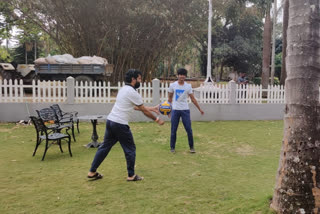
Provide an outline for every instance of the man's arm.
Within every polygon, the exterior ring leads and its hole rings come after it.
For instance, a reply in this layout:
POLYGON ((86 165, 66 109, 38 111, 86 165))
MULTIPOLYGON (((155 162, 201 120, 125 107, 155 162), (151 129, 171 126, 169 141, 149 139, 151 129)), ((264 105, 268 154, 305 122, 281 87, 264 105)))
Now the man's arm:
POLYGON ((193 94, 189 94, 189 96, 191 99, 191 100, 196 107, 197 107, 201 114, 202 116, 204 113, 202 109, 201 109, 198 103, 193 94))
MULTIPOLYGON (((172 104, 173 97, 173 93, 168 92, 168 102, 172 104)), ((171 118, 171 111, 168 115, 169 118, 171 118)))
POLYGON ((136 106, 135 109, 140 111, 146 116, 158 123, 159 125, 163 125, 164 123, 164 121, 160 119, 160 118, 153 115, 144 105, 139 105, 141 106, 136 106))
MULTIPOLYGON (((160 114, 159 109, 159 105, 155 105, 157 106, 148 107, 150 106, 144 106, 147 110, 155 113, 158 115, 160 114)), ((134 109, 134 110, 141 111, 138 107, 139 106, 135 106, 134 109)))

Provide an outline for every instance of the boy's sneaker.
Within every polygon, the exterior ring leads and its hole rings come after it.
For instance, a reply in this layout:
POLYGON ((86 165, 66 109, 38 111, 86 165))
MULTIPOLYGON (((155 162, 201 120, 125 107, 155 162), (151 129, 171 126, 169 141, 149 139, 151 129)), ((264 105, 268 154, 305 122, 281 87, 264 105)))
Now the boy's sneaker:
POLYGON ((191 150, 190 148, 190 153, 196 153, 195 149, 193 147, 191 150))
POLYGON ((170 151, 171 153, 175 153, 175 149, 171 149, 170 151))

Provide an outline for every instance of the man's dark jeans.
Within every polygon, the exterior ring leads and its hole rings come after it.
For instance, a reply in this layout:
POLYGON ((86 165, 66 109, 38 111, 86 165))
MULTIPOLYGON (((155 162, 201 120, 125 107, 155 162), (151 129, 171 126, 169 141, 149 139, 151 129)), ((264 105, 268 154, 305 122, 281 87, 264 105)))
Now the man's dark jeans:
POLYGON ((190 114, 190 110, 173 110, 171 114, 171 132, 170 145, 171 149, 175 149, 176 139, 176 134, 180 119, 180 117, 182 118, 182 122, 186 131, 188 136, 188 140, 190 149, 194 148, 193 136, 192 132, 190 114))
POLYGON ((134 170, 136 153, 136 149, 133 137, 129 126, 121 124, 108 120, 106 124, 106 129, 103 143, 99 147, 97 151, 91 166, 90 172, 95 172, 102 162, 106 157, 113 146, 119 141, 125 154, 127 165, 128 176, 130 177, 135 174, 134 170))

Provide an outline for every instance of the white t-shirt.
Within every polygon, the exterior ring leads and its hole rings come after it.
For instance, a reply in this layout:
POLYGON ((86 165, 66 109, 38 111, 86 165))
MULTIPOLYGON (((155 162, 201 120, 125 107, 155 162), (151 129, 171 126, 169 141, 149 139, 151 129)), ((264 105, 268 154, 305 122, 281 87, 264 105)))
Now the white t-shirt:
POLYGON ((179 85, 177 81, 169 85, 169 87, 168 92, 173 93, 173 95, 172 108, 175 110, 187 110, 189 109, 188 100, 188 95, 193 93, 192 89, 191 84, 184 82, 184 85, 179 85))
POLYGON ((143 105, 143 101, 141 95, 131 86, 126 85, 120 89, 117 96, 116 101, 112 109, 110 114, 108 115, 107 119, 120 124, 128 125, 128 123, 130 116, 131 112, 133 112, 135 106, 143 105))

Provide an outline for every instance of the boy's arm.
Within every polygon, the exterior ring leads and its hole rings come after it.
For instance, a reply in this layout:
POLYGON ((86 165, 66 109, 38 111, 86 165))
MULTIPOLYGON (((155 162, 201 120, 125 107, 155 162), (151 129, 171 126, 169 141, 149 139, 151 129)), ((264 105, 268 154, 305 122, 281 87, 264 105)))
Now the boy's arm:
POLYGON ((191 99, 191 100, 196 107, 197 107, 201 114, 202 116, 204 113, 202 109, 201 109, 198 103, 193 94, 189 94, 189 96, 191 99))

